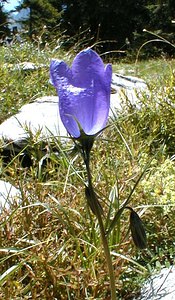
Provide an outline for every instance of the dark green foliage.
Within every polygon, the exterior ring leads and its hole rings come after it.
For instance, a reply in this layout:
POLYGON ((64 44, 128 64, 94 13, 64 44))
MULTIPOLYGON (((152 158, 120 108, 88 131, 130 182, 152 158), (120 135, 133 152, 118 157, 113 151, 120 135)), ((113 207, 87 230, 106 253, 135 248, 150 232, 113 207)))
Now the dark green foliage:
MULTIPOLYGON (((170 1, 157 1, 159 2, 144 0, 146 1, 136 1, 132 0, 122 1, 121 0, 117 1, 90 0, 82 1, 78 0, 74 1, 66 0, 61 2, 64 8, 64 12, 62 16, 61 30, 66 32, 66 42, 63 44, 69 47, 74 45, 76 42, 80 44, 78 39, 82 38, 82 31, 86 37, 86 43, 94 44, 98 47, 98 51, 103 52, 111 50, 129 50, 132 48, 138 48, 144 42, 150 38, 142 32, 144 28, 153 31, 160 30, 160 33, 167 33, 166 37, 171 40, 171 34, 169 37, 169 33, 173 32, 173 27, 171 22, 175 11, 175 5, 170 1), (68 37, 71 37, 68 44, 68 37)), ((171 50, 169 46, 167 53, 171 50)), ((84 46, 83 41, 80 47, 84 46)), ((160 43, 159 45, 156 49, 160 47, 160 43)))
POLYGON ((100 41, 107 41, 103 46, 101 44, 100 49, 106 50, 112 48, 118 49, 122 47, 126 48, 126 37, 131 42, 133 38, 133 32, 137 30, 142 30, 149 17, 148 11, 146 7, 144 7, 144 2, 140 1, 128 0, 124 2, 120 0, 120 1, 102 1, 97 0, 93 1, 92 0, 82 1, 75 1, 73 2, 68 0, 66 1, 62 1, 67 7, 64 11, 62 26, 63 29, 66 29, 68 35, 72 36, 85 29, 89 28, 91 35, 94 39, 93 38, 93 42, 100 41))
POLYGON ((30 10, 29 18, 28 20, 24 22, 27 26, 29 29, 29 36, 34 37, 33 35, 39 35, 41 34, 41 30, 46 26, 51 34, 52 29, 59 24, 61 15, 61 6, 59 5, 59 1, 55 1, 35 0, 24 0, 22 4, 17 8, 19 10, 23 8, 29 8, 30 10))
POLYGON ((3 3, 8 1, 4 0, 2 0, 0 3, 0 38, 4 38, 7 33, 9 32, 7 19, 7 15, 3 10, 3 3))
MULTIPOLYGON (((70 0, 25 0, 18 6, 17 10, 24 8, 30 8, 29 20, 23 22, 28 30, 30 36, 33 40, 42 35, 42 39, 48 42, 59 37, 59 46, 61 46, 66 50, 72 48, 75 52, 81 49, 92 45, 101 53, 108 51, 112 51, 116 53, 117 57, 129 53, 134 54, 136 50, 144 43, 152 38, 149 34, 142 32, 145 28, 150 31, 158 33, 172 43, 174 36, 173 34, 174 30, 172 21, 175 15, 175 5, 173 0, 152 1, 146 0, 128 0, 124 1, 120 0, 116 1, 110 0, 106 1, 102 0, 87 0, 83 1, 77 0, 72 1, 70 0)), ((149 43, 144 49, 147 57, 161 55, 163 51, 168 54, 172 55, 172 49, 167 43, 149 43)))

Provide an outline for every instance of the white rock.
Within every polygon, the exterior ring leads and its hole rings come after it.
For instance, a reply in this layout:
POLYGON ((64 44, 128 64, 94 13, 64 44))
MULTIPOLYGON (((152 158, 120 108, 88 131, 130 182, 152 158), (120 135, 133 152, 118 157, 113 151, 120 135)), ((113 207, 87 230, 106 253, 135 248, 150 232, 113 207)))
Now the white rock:
POLYGON ((60 136, 65 137, 67 136, 67 132, 60 118, 58 106, 58 96, 46 96, 44 97, 38 98, 35 102, 27 104, 22 107, 17 114, 11 117, 5 121, 0 125, 0 138, 8 142, 12 141, 18 145, 25 144, 27 139, 29 139, 30 133, 34 134, 39 134, 39 139, 47 140, 52 136, 60 136))
POLYGON ((11 67, 13 71, 14 70, 15 72, 15 70, 26 71, 33 71, 47 66, 43 64, 37 64, 30 62, 24 62, 16 64, 11 67))
POLYGON ((147 89, 147 85, 145 81, 137 77, 131 76, 126 76, 119 74, 113 73, 112 78, 112 88, 116 89, 117 92, 119 88, 132 89, 136 89, 143 90, 147 89))
POLYGON ((2 212, 4 210, 9 210, 11 205, 14 201, 17 201, 18 204, 21 198, 21 194, 20 190, 15 187, 8 182, 1 180, 0 181, 0 212, 2 212))
MULTIPOLYGON (((37 99, 32 103, 27 104, 22 107, 17 114, 11 117, 5 121, 0 125, 0 139, 8 144, 12 142, 16 145, 21 147, 26 145, 31 133, 33 136, 38 135, 37 139, 38 141, 42 140, 46 141, 54 136, 55 137, 60 137, 61 142, 66 141, 68 136, 67 132, 62 122, 59 114, 58 103, 58 96, 46 96, 37 99)), ((130 76, 125 76, 117 74, 113 74, 112 79, 112 87, 115 93, 111 95, 110 113, 109 114, 110 117, 116 117, 116 112, 122 110, 122 101, 127 98, 135 107, 140 108, 138 100, 138 93, 142 92, 147 90, 147 86, 144 81, 138 78, 130 76)))
POLYGON ((171 266, 170 268, 163 268, 160 273, 154 276, 151 276, 149 280, 146 283, 141 290, 141 296, 136 300, 174 300, 175 298, 175 267, 171 266))
POLYGON ((139 99, 143 96, 144 93, 149 94, 148 87, 145 81, 139 78, 131 76, 124 76, 120 74, 115 74, 115 72, 112 76, 112 82, 111 86, 115 92, 111 94, 111 99, 109 116, 112 117, 116 116, 115 112, 117 111, 118 112, 122 111, 122 102, 127 99, 129 102, 137 108, 140 109, 140 103, 139 99))

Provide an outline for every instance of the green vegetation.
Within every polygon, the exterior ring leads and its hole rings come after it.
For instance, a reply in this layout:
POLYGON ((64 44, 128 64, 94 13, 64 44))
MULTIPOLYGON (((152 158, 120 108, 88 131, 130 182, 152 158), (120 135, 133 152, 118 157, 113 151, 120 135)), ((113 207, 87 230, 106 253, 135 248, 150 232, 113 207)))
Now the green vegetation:
POLYGON ((8 27, 7 16, 7 14, 3 11, 2 7, 3 9, 3 5, 6 1, 7 3, 7 0, 1 0, 0 5, 0 43, 2 42, 1 39, 2 37, 2 40, 5 36, 5 35, 9 34, 10 31, 8 27))
MULTIPOLYGON (((147 41, 150 36, 143 30, 146 29, 160 35, 165 38, 170 42, 174 42, 174 21, 175 9, 174 0, 127 0, 124 2, 120 0, 116 2, 112 0, 86 0, 82 1, 78 0, 22 0, 14 9, 17 13, 24 9, 28 8, 28 19, 21 18, 21 22, 24 29, 32 41, 44 30, 43 39, 45 43, 54 39, 59 39, 59 44, 65 51, 76 45, 76 49, 80 50, 90 45, 95 45, 97 51, 101 53, 112 51, 115 58, 122 56, 131 55, 133 51, 138 51, 140 45, 147 41)), ((162 53, 166 53, 170 56, 173 55, 172 48, 168 45, 161 42, 155 44, 153 48, 149 43, 145 49, 145 58, 162 56, 162 53)), ((0 36, 4 37, 6 32, 4 27, 4 23, 7 18, 2 10, 3 5, 8 0, 2 0, 0 6, 0 12, 1 16, 0 23, 0 36)), ((15 34, 16 30, 14 27, 13 33, 15 34)))
MULTIPOLYGON (((95 44, 98 51, 102 53, 111 50, 127 50, 136 49, 148 38, 147 34, 143 34, 143 29, 151 30, 160 34, 164 34, 169 41, 173 41, 173 26, 171 22, 174 17, 175 8, 173 0, 136 0, 127 0, 124 2, 120 0, 116 2, 112 0, 89 0, 81 1, 77 0, 72 2, 71 0, 44 0, 24 0, 18 9, 25 7, 30 8, 29 20, 25 22, 28 26, 30 35, 35 34, 40 34, 41 26, 46 26, 48 29, 47 39, 54 36, 59 33, 62 37, 63 47, 67 49, 79 43, 79 50, 89 45, 95 44)), ((161 54, 162 48, 169 53, 171 49, 166 49, 166 45, 160 43, 157 48, 153 49, 153 55, 161 54)), ((150 46, 148 52, 152 52, 150 46)))
MULTIPOLYGON (((18 155, 8 165, 0 164, 1 178, 8 181, 20 189, 22 193, 22 201, 20 205, 14 202, 10 211, 3 211, 0 217, 0 297, 7 300, 34 299, 80 299, 110 299, 109 282, 108 274, 100 239, 100 232, 96 218, 88 209, 84 193, 84 184, 86 177, 85 169, 81 157, 76 153, 72 151, 73 146, 71 140, 64 147, 55 136, 48 146, 50 150, 50 158, 42 169, 39 156, 40 146, 36 137, 31 137, 29 142, 33 165, 29 169, 21 168, 18 155), (59 154, 55 155, 55 148, 59 154)), ((175 257, 175 221, 174 217, 175 209, 175 194, 174 190, 175 170, 174 160, 175 148, 175 88, 174 77, 175 61, 163 59, 147 61, 139 61, 135 64, 119 62, 112 67, 117 72, 122 71, 126 75, 136 75, 146 80, 149 85, 149 94, 139 98, 141 109, 136 109, 126 98, 122 104, 123 109, 114 120, 110 120, 110 125, 96 141, 92 150, 91 166, 93 177, 93 182, 101 201, 107 221, 105 227, 109 227, 110 221, 118 209, 130 194, 140 175, 144 173, 130 199, 130 206, 141 216, 147 232, 148 248, 141 251, 136 249, 133 243, 129 229, 129 210, 124 211, 115 227, 109 235, 109 242, 115 273, 117 293, 118 299, 130 299, 137 294, 144 280, 151 274, 162 267, 174 263, 175 257), (110 214, 106 216, 109 210, 110 214)), ((1 122, 14 113, 23 105, 41 96, 57 94, 49 82, 49 62, 51 58, 56 57, 71 61, 73 56, 71 52, 67 55, 59 50, 54 51, 48 47, 41 49, 29 43, 8 47, 1 47, 0 58, 0 100, 1 122), (18 70, 14 70, 14 64, 27 61, 46 65, 39 70, 25 72, 18 70)))

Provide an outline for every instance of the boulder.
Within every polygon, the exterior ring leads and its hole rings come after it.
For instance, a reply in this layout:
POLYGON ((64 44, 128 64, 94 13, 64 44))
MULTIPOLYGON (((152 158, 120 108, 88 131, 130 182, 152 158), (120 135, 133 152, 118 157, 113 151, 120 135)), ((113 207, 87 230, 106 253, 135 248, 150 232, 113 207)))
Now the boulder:
POLYGON ((122 111, 122 104, 121 106, 122 101, 126 100, 127 99, 131 105, 133 105, 135 108, 140 109, 141 105, 140 104, 140 99, 144 94, 148 95, 149 93, 148 87, 145 81, 139 78, 132 76, 122 76, 124 75, 114 73, 112 77, 112 83, 111 85, 113 93, 111 95, 111 100, 109 116, 111 117, 116 116, 116 112, 121 111, 122 111))
POLYGON ((132 89, 143 90, 147 89, 147 85, 145 81, 137 77, 131 76, 125 76, 120 74, 114 73, 113 72, 112 79, 112 88, 113 88, 118 91, 121 88, 128 89, 132 89))
POLYGON ((8 148, 12 142, 13 143, 20 147, 25 146, 31 135, 38 135, 38 139, 41 140, 47 141, 51 136, 64 137, 68 136, 65 128, 60 118, 58 107, 58 96, 45 96, 35 100, 35 102, 27 104, 22 107, 17 114, 4 121, 0 126, 0 138, 8 148))
POLYGON ((41 145, 40 157, 46 156, 47 151, 47 147, 46 147, 53 137, 57 137, 63 143, 67 141, 68 135, 66 130, 60 118, 58 106, 58 96, 46 96, 37 99, 32 103, 27 104, 22 107, 17 114, 4 121, 0 126, 1 155, 2 155, 4 163, 8 164, 12 158, 20 153, 19 158, 22 167, 29 167, 32 165, 30 144, 30 138, 41 145))
POLYGON ((16 201, 18 204, 21 198, 21 193, 19 189, 18 189, 8 182, 1 180, 0 181, 0 213, 2 213, 5 209, 6 211, 10 210, 10 209, 12 202, 16 201))
MULTIPOLYGON (((41 141, 46 144, 54 137, 58 137, 62 143, 68 140, 68 134, 60 118, 58 106, 58 96, 43 96, 45 97, 38 98, 33 102, 22 106, 18 113, 3 122, 0 126, 0 139, 2 146, 4 158, 9 156, 8 150, 13 152, 13 155, 18 153, 27 145, 30 138, 36 136, 37 138, 37 142, 41 141)), ((145 82, 138 78, 130 76, 125 76, 118 74, 113 74, 112 81, 112 87, 113 93, 111 93, 111 103, 109 117, 116 116, 115 113, 122 110, 121 102, 124 96, 134 105, 138 107, 137 100, 138 102, 138 94, 144 91, 147 91, 147 86, 145 82)), ((27 166, 28 164, 28 157, 27 159, 27 166)))
POLYGON ((173 266, 172 266, 168 268, 163 268, 159 273, 150 277, 146 282, 141 290, 141 294, 137 300, 164 300, 174 300, 175 298, 175 284, 174 286, 175 280, 175 267, 173 266))

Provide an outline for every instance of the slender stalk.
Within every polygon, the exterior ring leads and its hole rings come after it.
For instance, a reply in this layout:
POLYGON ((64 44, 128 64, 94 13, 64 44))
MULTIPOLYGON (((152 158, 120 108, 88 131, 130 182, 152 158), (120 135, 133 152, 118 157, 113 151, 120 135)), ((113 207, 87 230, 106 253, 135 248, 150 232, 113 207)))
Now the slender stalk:
POLYGON ((98 200, 96 197, 93 186, 92 181, 90 169, 90 151, 85 151, 84 153, 83 151, 83 156, 86 167, 88 182, 88 186, 90 193, 91 201, 93 201, 93 206, 94 212, 98 220, 99 225, 100 229, 101 237, 104 251, 108 268, 109 275, 110 279, 111 295, 111 300, 116 300, 116 293, 115 280, 113 266, 108 243, 107 238, 105 232, 104 225, 102 220, 100 207, 98 201, 98 200))

